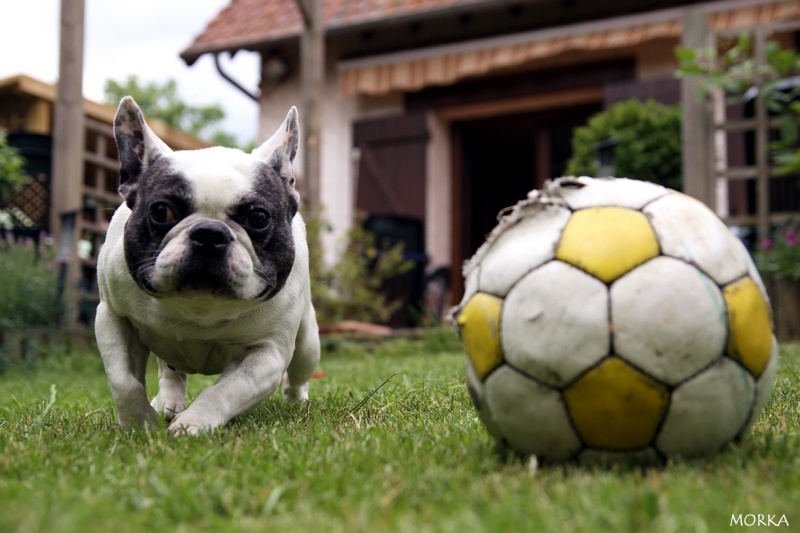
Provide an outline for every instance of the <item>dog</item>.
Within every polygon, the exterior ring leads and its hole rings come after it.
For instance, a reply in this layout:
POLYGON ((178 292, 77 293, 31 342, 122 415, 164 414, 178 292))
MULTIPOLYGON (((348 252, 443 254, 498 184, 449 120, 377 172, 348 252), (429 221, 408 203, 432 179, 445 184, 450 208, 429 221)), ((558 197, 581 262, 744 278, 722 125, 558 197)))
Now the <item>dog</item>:
POLYGON ((157 425, 162 413, 172 434, 196 434, 217 428, 268 398, 278 389, 286 372, 283 394, 287 401, 308 401, 308 383, 320 359, 319 334, 310 292, 308 244, 292 167, 299 141, 298 115, 294 106, 273 136, 249 154, 233 148, 214 147, 197 150, 172 151, 148 126, 139 107, 131 97, 122 98, 113 123, 120 163, 120 193, 125 202, 114 212, 98 261, 99 303, 95 320, 96 337, 120 423, 123 428, 157 425), (186 407, 187 374, 221 375, 186 407), (158 393, 148 402, 145 386, 146 365, 151 351, 158 362, 158 393))

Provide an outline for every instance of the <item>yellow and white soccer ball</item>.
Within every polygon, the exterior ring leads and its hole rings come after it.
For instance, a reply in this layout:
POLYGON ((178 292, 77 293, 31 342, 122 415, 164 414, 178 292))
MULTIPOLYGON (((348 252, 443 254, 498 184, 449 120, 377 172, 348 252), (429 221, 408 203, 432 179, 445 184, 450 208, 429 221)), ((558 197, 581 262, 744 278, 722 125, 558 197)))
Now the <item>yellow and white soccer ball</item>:
POLYGON ((574 177, 553 180, 514 207, 465 267, 465 297, 452 314, 468 354, 467 385, 480 417, 493 436, 515 451, 549 460, 619 457, 648 460, 672 456, 695 457, 710 453, 745 434, 767 402, 774 383, 778 356, 767 294, 747 250, 712 211, 693 198, 651 183, 627 179, 574 177))

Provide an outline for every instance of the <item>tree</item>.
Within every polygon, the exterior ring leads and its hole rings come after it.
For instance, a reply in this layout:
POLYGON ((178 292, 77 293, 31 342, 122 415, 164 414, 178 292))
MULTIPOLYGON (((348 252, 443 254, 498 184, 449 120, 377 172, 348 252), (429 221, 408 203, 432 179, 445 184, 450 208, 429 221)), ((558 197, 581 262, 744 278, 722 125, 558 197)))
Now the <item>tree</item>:
POLYGON ((596 156, 597 143, 611 139, 617 140, 614 155, 614 167, 617 176, 651 181, 680 191, 682 183, 681 115, 679 106, 661 104, 651 100, 644 102, 633 99, 612 105, 605 111, 593 115, 585 126, 576 128, 573 137, 573 154, 567 165, 566 173, 572 175, 595 175, 597 171, 596 156))
POLYGON ((143 83, 136 75, 131 75, 124 81, 107 80, 104 87, 105 97, 108 102, 115 104, 128 94, 135 99, 144 114, 148 117, 160 119, 172 127, 217 145, 236 147, 237 143, 233 135, 218 128, 218 124, 224 119, 225 114, 221 106, 217 104, 205 106, 192 106, 184 102, 178 94, 177 82, 171 78, 162 84, 155 82, 143 83))

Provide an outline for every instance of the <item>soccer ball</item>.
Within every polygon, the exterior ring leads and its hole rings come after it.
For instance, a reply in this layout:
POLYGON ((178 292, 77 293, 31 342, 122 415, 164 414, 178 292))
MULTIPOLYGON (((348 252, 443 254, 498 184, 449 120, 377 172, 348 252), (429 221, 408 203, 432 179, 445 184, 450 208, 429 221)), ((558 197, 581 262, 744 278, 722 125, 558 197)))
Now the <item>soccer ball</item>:
POLYGON ((660 460, 667 456, 696 457, 711 453, 745 434, 767 402, 774 383, 778 357, 767 293, 747 250, 715 214, 696 199, 654 184, 630 179, 570 177, 548 181, 542 191, 533 191, 505 215, 464 269, 466 293, 452 315, 468 355, 467 386, 480 418, 493 436, 516 452, 554 461, 583 458, 660 460))

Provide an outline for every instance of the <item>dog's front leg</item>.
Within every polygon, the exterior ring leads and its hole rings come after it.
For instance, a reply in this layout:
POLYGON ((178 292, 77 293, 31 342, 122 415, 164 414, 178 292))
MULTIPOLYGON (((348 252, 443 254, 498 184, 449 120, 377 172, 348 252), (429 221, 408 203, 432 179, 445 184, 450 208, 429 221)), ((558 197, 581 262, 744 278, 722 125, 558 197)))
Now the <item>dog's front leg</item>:
POLYGON ((284 358, 276 345, 271 344, 250 352, 244 359, 237 363, 231 363, 214 385, 204 390, 185 411, 176 415, 168 429, 171 434, 186 433, 192 435, 211 430, 224 424, 236 416, 256 406, 274 393, 279 386, 285 366, 284 358))
POLYGON ((145 387, 145 377, 147 361, 149 356, 149 349, 142 344, 132 326, 127 320, 115 315, 102 300, 97 309, 95 324, 97 341, 117 411, 119 425, 125 428, 141 426, 145 424, 157 425, 157 414, 148 402, 145 387))

